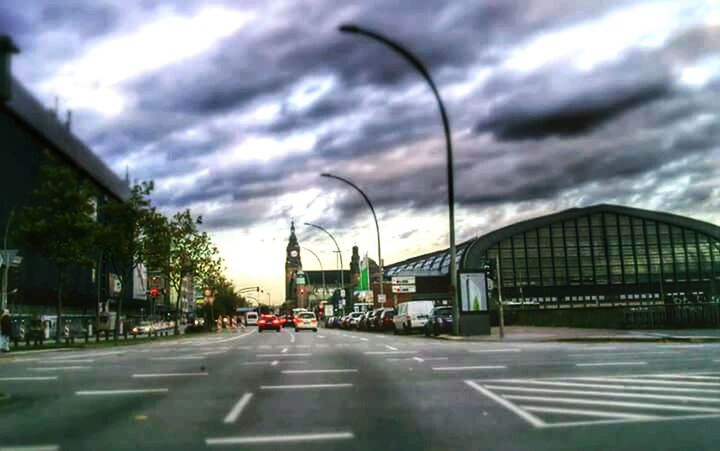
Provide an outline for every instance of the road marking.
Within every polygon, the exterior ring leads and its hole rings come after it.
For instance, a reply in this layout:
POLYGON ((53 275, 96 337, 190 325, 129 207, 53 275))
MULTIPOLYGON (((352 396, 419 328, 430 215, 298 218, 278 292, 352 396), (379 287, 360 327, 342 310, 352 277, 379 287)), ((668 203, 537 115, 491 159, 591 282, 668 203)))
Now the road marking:
POLYGON ((656 410, 681 411, 704 413, 720 413, 719 408, 684 406, 661 404, 619 401, 601 400, 591 400, 580 398, 566 398, 516 395, 504 395, 503 398, 508 400, 527 401, 548 402, 566 404, 573 404, 603 406, 641 408, 656 410))
POLYGON ((299 348, 306 349, 311 348, 311 345, 296 345, 296 348, 301 349, 299 348))
POLYGON ((152 358, 149 360, 160 361, 184 360, 201 360, 206 358, 203 356, 196 356, 192 355, 194 356, 186 356, 164 357, 158 357, 152 358))
POLYGON ((208 376, 208 372, 197 372, 195 373, 165 373, 143 374, 133 374, 131 378, 150 378, 171 377, 175 377, 198 376, 208 376))
POLYGON ((496 402, 514 413, 524 419, 532 425, 536 427, 540 427, 545 424, 537 417, 521 409, 499 396, 470 380, 465 380, 465 383, 472 388, 496 402))
POLYGON ((239 417, 243 410, 247 405, 253 397, 253 393, 245 393, 237 403, 233 407, 224 419, 223 422, 226 424, 234 423, 239 417))
POLYGON ((389 345, 385 345, 386 348, 393 351, 397 351, 399 349, 389 345))
POLYGON ((589 416, 594 417, 622 419, 643 420, 647 421, 664 418, 659 416, 638 414, 634 414, 615 412, 598 411, 581 409, 572 409, 532 406, 521 406, 524 410, 532 412, 573 415, 589 416))
POLYGON ((472 350, 468 350, 468 352, 473 353, 493 353, 514 352, 518 352, 522 351, 522 349, 516 348, 504 348, 500 349, 492 349, 472 350))
POLYGON ((271 366, 278 366, 276 365, 280 362, 278 360, 274 360, 271 364, 271 366))
POLYGON ((353 373, 359 371, 356 369, 314 369, 312 370, 283 370, 282 373, 285 374, 310 374, 331 373, 353 373))
POLYGON ((96 361, 93 359, 53 359, 55 360, 40 361, 39 364, 67 364, 88 363, 92 363, 96 361))
POLYGON ((0 381, 9 381, 7 382, 16 381, 40 381, 57 380, 59 376, 42 376, 40 377, 0 377, 0 381))
POLYGON ((294 333, 290 333, 290 339, 291 343, 295 343, 295 335, 294 333))
POLYGON ((591 347, 586 349, 590 351, 603 350, 615 350, 619 349, 615 346, 595 346, 597 347, 591 347))
POLYGON ((282 349, 281 353, 286 353, 288 352, 288 348, 286 347, 282 349))
MULTIPOLYGON (((714 389, 676 388, 678 387, 653 387, 624 385, 610 385, 572 382, 543 380, 517 380, 509 379, 507 380, 492 381, 492 382, 513 383, 520 383, 536 385, 542 385, 585 388, 602 388, 623 390, 627 390, 656 392, 695 393, 706 393, 719 394, 720 390, 714 389)), ((599 379, 598 382, 612 382, 621 384, 623 381, 598 378, 593 379, 599 379)))
POLYGON ((415 354, 419 351, 400 351, 396 350, 394 351, 368 351, 362 352, 366 355, 387 355, 406 354, 415 354))
POLYGON ((364 341, 368 341, 368 338, 364 337, 361 337, 360 340, 364 341))
POLYGON ((317 338, 322 339, 327 338, 323 335, 317 335, 317 338))
POLYGON ((491 365, 489 366, 469 366, 447 367, 433 367, 432 369, 435 371, 459 371, 480 370, 488 370, 503 369, 507 369, 507 366, 501 365, 491 365))
POLYGON ((568 357, 598 357, 605 356, 620 357, 644 355, 650 355, 673 354, 677 354, 680 352, 674 351, 640 351, 636 352, 627 352, 605 353, 588 353, 572 354, 568 354, 568 357))
POLYGON ((448 360, 448 357, 424 357, 424 360, 429 361, 433 361, 448 360))
POLYGON ((108 390, 96 390, 76 391, 75 394, 79 396, 94 396, 117 395, 135 394, 156 393, 167 393, 169 390, 166 388, 158 388, 154 389, 130 389, 108 390))
POLYGON ((629 362, 604 362, 582 363, 578 363, 574 366, 581 367, 586 367, 607 366, 628 366, 641 365, 645 365, 648 363, 643 361, 637 361, 629 362))
POLYGON ((65 371, 82 370, 86 370, 92 368, 88 366, 68 366, 66 367, 44 367, 28 368, 28 370, 35 371, 65 371))
POLYGON ((268 443, 291 442, 316 441, 331 440, 353 439, 355 435, 351 432, 339 432, 335 433, 309 434, 262 436, 235 437, 219 438, 210 438, 206 439, 206 446, 212 446, 234 445, 251 444, 268 443))
POLYGON ((287 353, 283 354, 279 354, 258 354, 255 356, 259 358, 266 357, 280 357, 299 356, 310 356, 313 354, 309 353, 299 353, 291 354, 287 353))
POLYGON ((598 381, 621 383, 639 383, 653 385, 667 385, 669 384, 677 386, 713 387, 720 387, 720 383, 708 382, 678 381, 675 380, 671 381, 667 381, 648 379, 644 379, 641 377, 616 376, 616 377, 601 378, 587 377, 580 377, 575 379, 581 380, 598 381))
POLYGON ((0 451, 59 451, 60 447, 57 445, 39 445, 34 446, 26 446, 4 447, 0 447, 0 451))
POLYGON ((421 358, 416 356, 412 358, 412 359, 417 361, 421 363, 425 361, 421 358))
POLYGON ((617 392, 598 391, 590 390, 554 389, 538 387, 518 387, 501 385, 483 384, 487 388, 505 392, 509 391, 514 392, 537 393, 564 394, 627 398, 669 400, 685 402, 716 403, 720 403, 720 398, 711 398, 692 396, 683 396, 639 393, 617 392))
POLYGON ((257 329, 253 329, 253 330, 247 333, 235 337, 213 341, 213 343, 223 343, 238 340, 246 337, 249 335, 253 334, 256 330, 257 329))
POLYGON ((310 389, 333 388, 345 388, 354 386, 350 383, 342 383, 338 384, 311 384, 289 385, 284 385, 268 386, 262 385, 260 386, 261 390, 280 390, 287 389, 291 390, 296 389, 310 389))

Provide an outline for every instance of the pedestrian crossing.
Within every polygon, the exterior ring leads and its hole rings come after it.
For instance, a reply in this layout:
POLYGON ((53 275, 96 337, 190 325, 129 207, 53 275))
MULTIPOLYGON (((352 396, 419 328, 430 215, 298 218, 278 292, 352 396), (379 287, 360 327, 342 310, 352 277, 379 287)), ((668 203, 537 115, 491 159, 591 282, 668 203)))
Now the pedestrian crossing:
POLYGON ((636 422, 648 422, 695 419, 720 417, 720 372, 683 374, 664 373, 633 375, 519 379, 465 380, 466 385, 506 408, 536 428, 555 428, 636 422))

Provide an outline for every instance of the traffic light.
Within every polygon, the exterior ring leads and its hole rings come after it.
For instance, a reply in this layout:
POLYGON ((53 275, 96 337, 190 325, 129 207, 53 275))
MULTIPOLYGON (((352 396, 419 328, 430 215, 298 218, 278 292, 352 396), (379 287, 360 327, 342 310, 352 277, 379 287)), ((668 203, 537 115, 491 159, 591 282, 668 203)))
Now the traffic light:
POLYGON ((494 262, 490 260, 487 260, 483 266, 483 270, 488 278, 492 280, 496 280, 496 270, 494 262))
POLYGON ((150 289, 150 296, 154 298, 156 298, 159 296, 160 292, 159 288, 155 287, 154 287, 150 289))
POLYGON ((300 294, 303 295, 304 295, 305 291, 304 287, 301 287, 300 290, 300 294))

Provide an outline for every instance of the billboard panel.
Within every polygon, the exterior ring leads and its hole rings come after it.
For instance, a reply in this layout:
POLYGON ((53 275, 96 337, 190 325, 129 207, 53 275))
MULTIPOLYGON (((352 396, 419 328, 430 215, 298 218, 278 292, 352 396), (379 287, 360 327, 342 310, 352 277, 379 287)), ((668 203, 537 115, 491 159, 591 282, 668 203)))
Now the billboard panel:
POLYGON ((462 311, 466 312, 479 311, 488 311, 486 273, 468 273, 460 275, 461 305, 462 311))

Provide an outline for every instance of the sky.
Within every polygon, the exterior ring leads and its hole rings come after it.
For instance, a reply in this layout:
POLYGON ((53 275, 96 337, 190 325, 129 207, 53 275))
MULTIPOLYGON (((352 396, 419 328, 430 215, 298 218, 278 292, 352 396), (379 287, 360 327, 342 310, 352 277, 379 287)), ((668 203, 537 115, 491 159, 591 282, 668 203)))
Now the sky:
MULTIPOLYGON (((715 0, 472 0, 468 1, 398 0, 202 0, 5 0, 0 3, 0 32, 10 34, 22 51, 13 59, 13 73, 49 108, 57 95, 60 111, 73 110, 73 130, 117 175, 156 182, 153 200, 167 214, 187 208, 200 215, 226 261, 229 275, 239 287, 261 285, 275 304, 284 300, 284 260, 291 219, 296 221, 299 244, 316 252, 326 270, 337 268, 333 242, 304 223, 322 224, 337 237, 347 266, 353 244, 376 259, 376 236, 371 214, 359 194, 347 186, 318 174, 329 172, 352 180, 369 195, 378 215, 385 264, 448 247, 448 221, 445 141, 437 105, 426 83, 408 63, 386 47, 361 36, 339 33, 338 25, 351 22, 382 33, 406 46, 426 64, 446 105, 453 137, 457 242, 461 242, 507 224, 569 208, 608 203, 666 211, 720 224, 720 3, 715 0)), ((305 269, 319 269, 319 264, 309 252, 301 251, 305 269)))

